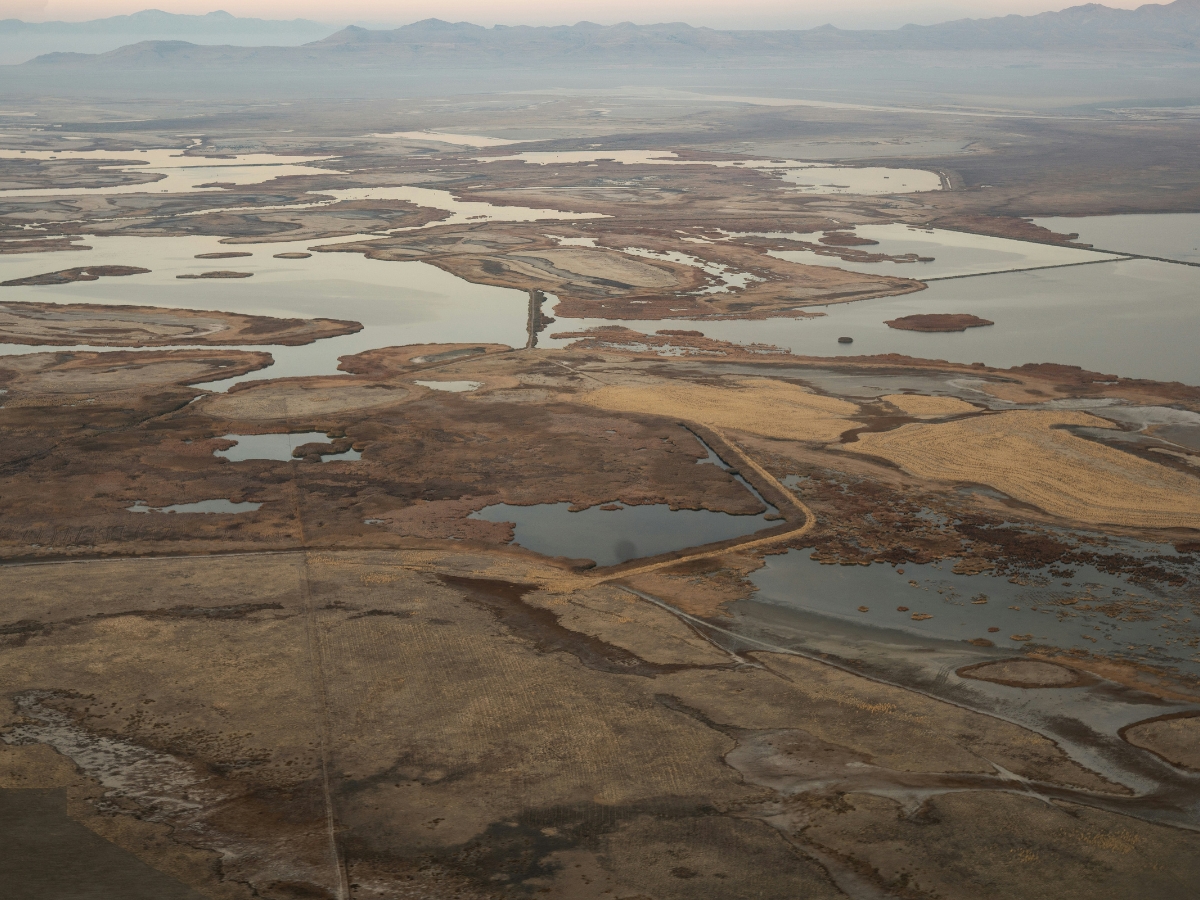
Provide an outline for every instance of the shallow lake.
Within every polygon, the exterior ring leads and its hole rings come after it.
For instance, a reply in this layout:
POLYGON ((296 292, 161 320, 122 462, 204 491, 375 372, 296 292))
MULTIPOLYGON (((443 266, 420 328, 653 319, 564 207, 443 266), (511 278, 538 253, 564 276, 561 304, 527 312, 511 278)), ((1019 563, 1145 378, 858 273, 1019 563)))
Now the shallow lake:
MULTIPOLYGON (((892 353, 1001 367, 1053 361, 1118 375, 1200 384, 1200 268, 1134 259, 1097 264, 936 281, 923 291, 905 296, 810 308, 827 314, 821 318, 717 321, 562 319, 538 339, 541 347, 563 346, 548 335, 598 325, 622 324, 639 331, 678 328, 696 329, 711 337, 742 343, 768 343, 805 355, 834 356, 892 353), (975 313, 996 325, 950 334, 926 334, 889 329, 883 322, 906 314, 975 313), (840 336, 852 336, 853 344, 838 344, 840 336)), ((0 255, 0 282, 76 266, 107 264, 137 265, 153 269, 149 274, 62 285, 0 288, 0 299, 121 304, 220 310, 284 317, 334 316, 363 322, 364 331, 299 347, 261 347, 276 359, 268 369, 207 386, 218 391, 237 381, 337 372, 337 357, 383 346, 443 342, 525 344, 529 297, 523 291, 472 284, 424 263, 372 261, 357 253, 318 253, 300 260, 273 259, 275 254, 358 239, 223 245, 216 237, 87 237, 91 251, 0 255), (215 260, 195 260, 197 254, 234 250, 254 255, 215 264, 253 273, 253 278, 217 281, 176 279, 177 274, 196 274, 213 269, 215 260)), ((43 350, 20 345, 0 345, 0 355, 43 350)), ((1048 252, 1088 253, 1046 247, 1048 252)))
POLYGON ((1200 213, 1169 213, 1165 214, 1139 214, 1104 216, 1035 218, 1034 223, 1060 233, 1079 233, 1078 241, 1106 250, 1200 263, 1200 213))
MULTIPOLYGON (((296 347, 239 347, 269 351, 276 362, 267 369, 206 386, 216 391, 240 381, 303 375, 337 374, 338 357, 380 347, 439 342, 525 344, 529 298, 523 291, 472 284, 425 263, 370 260, 358 253, 318 253, 307 259, 279 260, 273 255, 331 242, 272 243, 243 245, 220 244, 218 237, 182 237, 88 237, 92 250, 54 253, 0 255, 0 281, 71 267, 102 264, 138 265, 153 270, 148 274, 53 286, 0 288, 0 300, 144 305, 287 317, 338 317, 362 322, 363 331, 296 347), (177 274, 209 271, 215 264, 254 273, 252 278, 216 281, 176 279, 177 274), (221 261, 194 259, 198 253, 249 251, 254 256, 221 261)), ((19 345, 0 345, 0 355, 47 350, 19 345)))
POLYGON ((797 159, 775 160, 700 160, 679 158, 673 151, 645 150, 589 150, 585 151, 528 151, 505 156, 481 157, 479 161, 493 163, 514 161, 542 165, 598 165, 603 162, 631 165, 690 165, 778 172, 785 182, 806 193, 827 194, 878 194, 907 193, 942 190, 942 179, 936 172, 914 169, 845 166, 797 159))
MULTIPOLYGON (((214 456, 222 457, 234 462, 253 460, 298 461, 293 452, 296 448, 311 443, 328 443, 330 439, 322 431, 308 433, 289 433, 246 435, 229 434, 223 435, 222 439, 236 442, 231 448, 214 451, 214 456)), ((362 453, 351 449, 341 453, 322 454, 322 462, 359 460, 362 453)))
MULTIPOLYGON (((623 321, 560 318, 549 333, 606 325, 624 325, 640 332, 684 328, 700 330, 707 336, 732 342, 773 344, 798 354, 834 357, 892 353, 964 363, 981 362, 1000 368, 1049 361, 1106 373, 1200 385, 1200 268, 1134 259, 1096 265, 992 275, 935 282, 922 292, 895 297, 810 308, 827 314, 819 318, 681 322, 677 320, 623 321), (921 313, 971 313, 993 321, 996 325, 947 334, 908 332, 888 328, 884 320, 921 313), (838 344, 839 336, 852 336, 853 344, 838 344)), ((538 346, 552 347, 566 344, 543 334, 538 346)))
POLYGON ((792 550, 783 555, 766 557, 764 567, 751 576, 758 602, 775 604, 875 627, 946 640, 988 639, 1002 649, 1038 645, 1098 652, 1177 667, 1200 674, 1200 655, 1193 645, 1200 636, 1200 610, 1196 609, 1195 582, 1171 591, 1146 588, 1088 565, 1074 566, 1071 578, 1052 577, 1043 571, 1033 572, 1025 585, 988 574, 961 575, 951 572, 955 560, 925 565, 905 564, 903 575, 889 565, 852 566, 824 565, 810 558, 810 550, 792 550))
POLYGON ((546 556, 594 560, 598 566, 611 566, 630 560, 744 536, 780 523, 764 519, 769 512, 758 515, 734 515, 710 510, 672 509, 664 504, 632 506, 612 504, 620 508, 606 510, 598 506, 575 512, 570 511, 571 504, 564 502, 529 506, 495 504, 471 514, 470 518, 494 522, 510 522, 515 524, 513 543, 546 556))
MULTIPOLYGON (((912 254, 932 261, 885 261, 871 262, 849 261, 804 250, 771 251, 772 256, 807 265, 820 265, 869 274, 880 274, 923 280, 1076 264, 1118 259, 1116 255, 940 229, 926 229, 900 224, 860 225, 852 229, 857 236, 879 243, 854 248, 868 253, 901 256, 912 254)), ((770 233, 762 236, 816 243, 821 234, 770 233)))
POLYGON ((112 185, 93 187, 0 189, 0 198, 10 197, 60 195, 110 195, 140 193, 191 193, 223 190, 218 187, 203 188, 199 185, 219 182, 246 185, 259 184, 283 176, 329 174, 337 171, 305 164, 331 159, 326 156, 282 156, 271 154, 247 154, 225 159, 183 155, 180 149, 161 149, 118 151, 96 150, 25 151, 0 149, 0 159, 74 160, 104 163, 99 168, 127 173, 163 175, 161 179, 152 183, 112 185))
POLYGON ((128 507, 127 511, 137 513, 222 514, 236 514, 255 511, 261 507, 263 503, 251 502, 235 502, 222 498, 158 507, 150 507, 143 501, 138 501, 134 506, 128 507))

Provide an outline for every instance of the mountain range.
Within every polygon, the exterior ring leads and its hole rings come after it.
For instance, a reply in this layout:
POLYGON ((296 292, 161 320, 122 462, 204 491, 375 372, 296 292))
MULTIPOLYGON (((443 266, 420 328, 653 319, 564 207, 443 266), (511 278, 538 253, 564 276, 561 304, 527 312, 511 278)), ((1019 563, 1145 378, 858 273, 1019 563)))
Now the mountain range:
POLYGON ((248 45, 297 45, 321 39, 336 31, 336 27, 303 19, 271 20, 237 17, 221 10, 203 15, 181 15, 151 9, 132 14, 80 22, 26 22, 16 19, 0 19, 0 65, 24 62, 38 55, 53 52, 69 52, 99 54, 141 41, 181 40, 205 44, 248 45))
MULTIPOLYGON (((34 58, 28 65, 81 68, 149 68, 165 66, 199 67, 253 65, 322 67, 521 66, 537 64, 679 66, 698 66, 716 62, 757 65, 777 65, 834 53, 952 53, 956 52, 1105 54, 1130 52, 1200 57, 1200 0, 1176 0, 1169 4, 1149 4, 1130 11, 1091 4, 1038 15, 958 20, 930 26, 910 25, 890 30, 843 30, 828 26, 808 30, 740 31, 697 28, 682 23, 604 26, 583 22, 568 27, 481 26, 430 19, 388 31, 351 26, 300 46, 283 46, 276 36, 290 28, 294 34, 323 27, 300 19, 289 22, 237 19, 224 13, 180 18, 154 11, 88 23, 50 23, 57 27, 87 29, 111 35, 135 27, 153 29, 172 19, 187 19, 188 34, 197 39, 239 28, 242 35, 259 35, 271 39, 271 46, 239 46, 229 41, 144 40, 102 53, 54 52, 34 58)), ((0 36, 19 29, 40 27, 0 22, 0 36)))

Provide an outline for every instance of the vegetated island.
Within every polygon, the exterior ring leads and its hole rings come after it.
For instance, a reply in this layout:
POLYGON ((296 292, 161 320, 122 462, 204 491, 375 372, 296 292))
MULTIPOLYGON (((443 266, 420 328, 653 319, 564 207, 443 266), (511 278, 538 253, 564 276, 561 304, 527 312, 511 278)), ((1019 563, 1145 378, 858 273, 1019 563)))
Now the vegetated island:
POLYGON ((895 329, 930 333, 941 332, 962 332, 969 328, 995 325, 995 322, 970 314, 916 314, 885 321, 886 326, 895 329))
POLYGON ((849 247, 873 245, 878 245, 878 241, 859 236, 851 232, 839 231, 828 231, 819 239, 820 243, 832 246, 849 247))
POLYGON ((277 318, 218 311, 204 311, 137 306, 111 306, 100 304, 61 304, 34 302, 0 303, 0 343, 46 346, 70 346, 80 344, 113 347, 153 347, 183 344, 256 345, 304 345, 323 338, 355 333, 363 329, 359 322, 328 319, 277 318))
POLYGON ((181 274, 176 276, 177 279, 236 279, 252 277, 253 273, 222 270, 195 274, 181 274))
POLYGON ((199 259, 219 259, 249 257, 254 253, 242 251, 219 251, 206 253, 196 254, 194 258, 199 259))
POLYGON ((85 281, 94 281, 102 277, 125 276, 150 273, 149 269, 131 266, 111 265, 100 265, 71 268, 2 282, 0 286, 26 286, 57 285, 85 281))

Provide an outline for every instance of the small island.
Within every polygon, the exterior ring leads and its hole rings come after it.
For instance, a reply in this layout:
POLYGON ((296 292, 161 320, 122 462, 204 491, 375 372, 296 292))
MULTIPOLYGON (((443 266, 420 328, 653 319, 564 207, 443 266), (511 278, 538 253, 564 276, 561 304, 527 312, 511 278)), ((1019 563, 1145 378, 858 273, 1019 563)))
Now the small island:
POLYGON ((175 309, 141 306, 76 303, 71 304, 18 301, 0 303, 0 344, 19 344, 35 346, 67 346, 80 345, 138 348, 203 344, 214 345, 273 345, 296 346, 335 336, 355 333, 363 329, 359 322, 321 318, 282 318, 242 314, 226 311, 175 309))
POLYGON ((20 286, 58 285, 86 281, 95 281, 102 277, 116 277, 150 273, 151 270, 139 267, 118 265, 97 265, 66 269, 48 273, 5 281, 0 284, 7 287, 20 286))
POLYGON ((886 326, 895 329, 930 333, 941 332, 962 332, 969 328, 995 325, 994 322, 971 314, 916 314, 885 321, 886 326))
POLYGON ((219 271, 213 271, 197 274, 181 274, 176 276, 177 279, 239 279, 252 277, 253 273, 222 270, 219 271))

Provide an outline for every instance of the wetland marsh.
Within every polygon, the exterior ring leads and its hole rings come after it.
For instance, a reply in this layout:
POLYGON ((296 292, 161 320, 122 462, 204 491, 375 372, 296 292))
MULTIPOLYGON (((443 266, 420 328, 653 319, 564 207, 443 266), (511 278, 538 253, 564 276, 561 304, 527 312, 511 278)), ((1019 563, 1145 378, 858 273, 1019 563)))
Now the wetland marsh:
MULTIPOLYGON (((94 877, 100 888, 136 881, 165 896, 284 900, 518 896, 1016 900, 1034 896, 1189 898, 1200 872, 1200 795, 1190 743, 1200 709, 1200 300, 1194 119, 1102 109, 1010 113, 931 100, 895 108, 861 101, 677 92, 656 88, 229 107, 196 101, 183 138, 175 103, 145 103, 135 127, 106 107, 40 105, 65 125, 5 118, 0 158, 0 360, 0 802, 17 809, 35 853, 77 843, 88 858, 139 861, 94 877), (982 325, 957 332, 902 330, 886 323, 911 316, 982 325), (1139 160, 1122 180, 1108 177, 1115 158, 1139 160)), ((32 900, 54 897, 63 880, 20 871, 32 900)))

